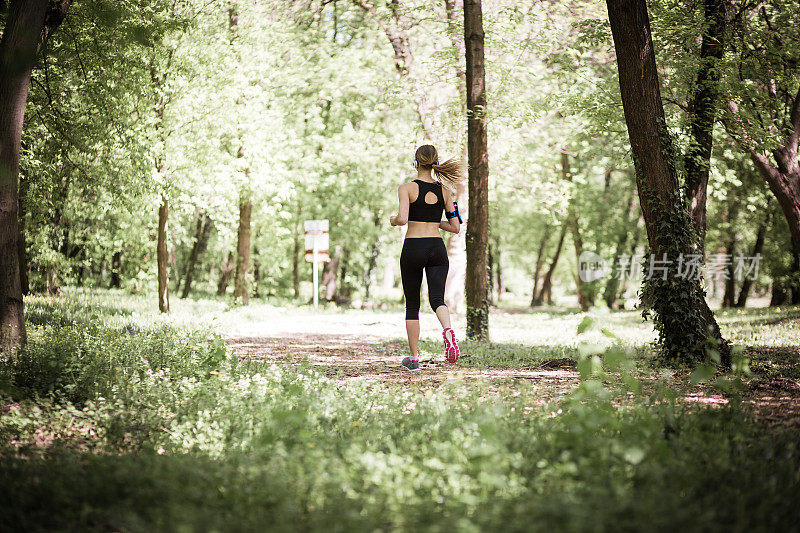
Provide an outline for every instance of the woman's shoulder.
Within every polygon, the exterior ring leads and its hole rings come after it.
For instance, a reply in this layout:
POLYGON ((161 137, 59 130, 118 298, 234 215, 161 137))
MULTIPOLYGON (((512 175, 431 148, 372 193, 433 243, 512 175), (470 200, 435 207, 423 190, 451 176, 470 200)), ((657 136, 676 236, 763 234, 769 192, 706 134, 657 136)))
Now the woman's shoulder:
POLYGON ((414 195, 418 194, 418 184, 413 181, 409 181, 403 183, 398 186, 398 194, 404 194, 408 195, 409 199, 414 195))
POLYGON ((456 196, 454 191, 447 187, 443 186, 442 187, 442 196, 445 203, 446 204, 450 202, 455 201, 456 196))

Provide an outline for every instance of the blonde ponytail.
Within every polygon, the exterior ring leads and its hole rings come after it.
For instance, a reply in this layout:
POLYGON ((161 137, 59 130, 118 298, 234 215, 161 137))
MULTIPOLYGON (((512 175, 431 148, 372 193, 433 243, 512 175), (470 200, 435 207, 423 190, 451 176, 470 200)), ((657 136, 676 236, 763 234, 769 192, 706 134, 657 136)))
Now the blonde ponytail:
POLYGON ((415 159, 420 166, 424 168, 431 168, 437 180, 453 192, 455 192, 457 184, 465 179, 468 167, 463 161, 452 158, 439 165, 438 161, 438 153, 435 147, 431 145, 423 145, 418 148, 415 154, 415 159))
POLYGON ((433 171, 440 182, 448 187, 451 191, 455 191, 457 184, 466 178, 467 166, 463 161, 452 158, 443 163, 432 165, 433 171))

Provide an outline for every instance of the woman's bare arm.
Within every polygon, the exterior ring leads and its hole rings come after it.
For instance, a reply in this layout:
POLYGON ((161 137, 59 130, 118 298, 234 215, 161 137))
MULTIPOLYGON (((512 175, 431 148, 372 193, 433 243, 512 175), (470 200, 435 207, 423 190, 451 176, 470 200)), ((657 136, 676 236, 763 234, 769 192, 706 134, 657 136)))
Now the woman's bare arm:
MULTIPOLYGON (((441 229, 456 234, 460 233, 460 223, 458 217, 454 217, 440 222, 439 227, 441 229)), ((454 200, 451 193, 447 190, 443 188, 445 203, 445 210, 451 212, 455 210, 454 200)))
POLYGON ((403 226, 408 222, 409 204, 409 198, 407 189, 404 185, 398 186, 398 199, 399 203, 398 212, 396 215, 392 215, 390 219, 390 224, 393 226, 403 226))

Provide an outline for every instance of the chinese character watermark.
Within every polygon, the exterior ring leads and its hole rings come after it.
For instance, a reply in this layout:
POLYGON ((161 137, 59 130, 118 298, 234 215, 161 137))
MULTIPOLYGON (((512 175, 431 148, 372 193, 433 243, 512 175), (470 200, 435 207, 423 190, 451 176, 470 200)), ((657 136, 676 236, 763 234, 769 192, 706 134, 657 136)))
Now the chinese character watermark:
POLYGON ((647 280, 656 278, 667 279, 671 272, 675 277, 699 281, 703 277, 713 280, 730 279, 741 281, 745 279, 757 280, 761 255, 749 256, 726 254, 713 254, 704 261, 701 254, 681 254, 675 259, 670 259, 663 253, 661 257, 651 254, 645 261, 645 256, 638 254, 620 254, 611 263, 600 255, 591 251, 583 251, 578 258, 579 276, 582 281, 589 282, 605 278, 610 274, 618 280, 647 280))

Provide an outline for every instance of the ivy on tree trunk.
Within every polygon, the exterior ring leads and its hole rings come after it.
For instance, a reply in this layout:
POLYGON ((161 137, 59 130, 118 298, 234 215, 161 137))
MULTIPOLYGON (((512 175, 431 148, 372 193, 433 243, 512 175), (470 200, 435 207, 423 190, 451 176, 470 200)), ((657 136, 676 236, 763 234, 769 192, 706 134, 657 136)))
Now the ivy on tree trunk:
MULTIPOLYGON (((658 332, 661 358, 668 364, 695 364, 706 359, 707 348, 715 348, 722 363, 729 363, 730 349, 722 337, 716 321, 705 300, 705 295, 697 275, 681 276, 677 270, 680 259, 696 252, 697 240, 686 199, 680 192, 672 142, 666 127, 646 0, 607 0, 608 12, 616 51, 621 95, 636 173, 637 188, 642 209, 652 258, 667 262, 666 277, 658 270, 646 280, 641 294, 645 318, 652 315, 658 332)), ((649 263, 644 270, 649 274, 649 263)))
POLYGON ((711 154, 713 145, 713 128, 717 114, 720 76, 720 64, 724 51, 726 24, 726 0, 703 0, 705 23, 700 52, 700 63, 688 109, 689 115, 689 144, 684 159, 684 167, 686 175, 686 185, 692 218, 698 233, 698 246, 701 253, 704 249, 706 226, 706 206, 711 154))
POLYGON ((488 339, 489 307, 487 289, 488 193, 488 163, 484 47, 484 37, 481 0, 464 0, 464 31, 466 47, 466 65, 468 128, 469 194, 469 219, 467 223, 466 243, 467 251, 466 292, 467 310, 467 335, 472 338, 488 339))

